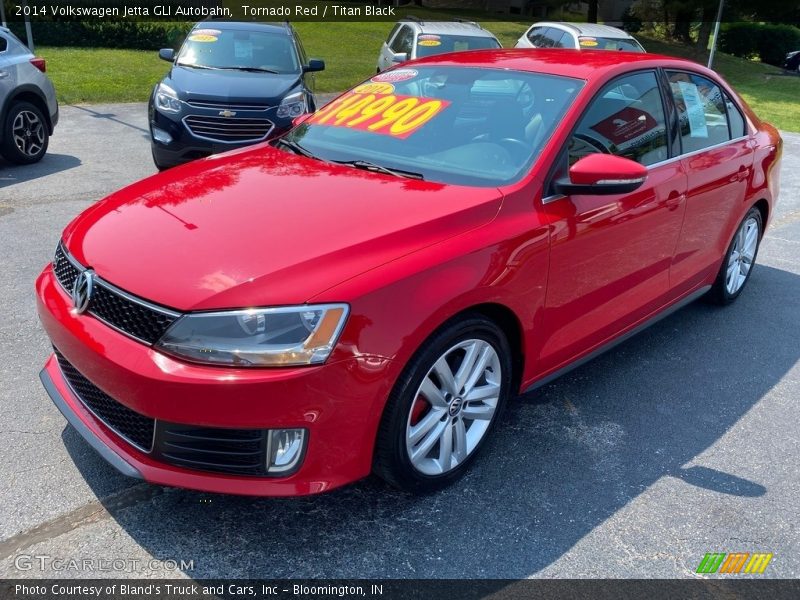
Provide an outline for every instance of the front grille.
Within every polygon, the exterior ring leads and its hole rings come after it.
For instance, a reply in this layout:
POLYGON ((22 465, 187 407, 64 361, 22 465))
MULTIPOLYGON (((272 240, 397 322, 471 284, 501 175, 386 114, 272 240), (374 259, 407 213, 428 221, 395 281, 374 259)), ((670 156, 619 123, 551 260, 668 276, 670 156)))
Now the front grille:
POLYGON ((191 115, 184 118, 183 121, 192 134, 201 138, 226 143, 240 143, 253 142, 265 139, 273 128, 273 123, 267 119, 245 118, 228 118, 224 117, 191 115))
POLYGON ((232 474, 264 476, 266 472, 267 430, 255 429, 231 429, 202 427, 159 422, 154 451, 154 455, 159 459, 175 466, 198 470, 228 473, 232 474))
POLYGON ((67 382, 83 405, 101 421, 121 437, 137 448, 145 452, 150 452, 152 448, 155 425, 155 420, 138 413, 116 401, 93 384, 76 369, 59 351, 54 350, 61 370, 67 382))
MULTIPOLYGON (((159 340, 180 314, 151 304, 135 297, 95 276, 93 294, 88 308, 88 312, 117 330, 148 344, 152 344, 159 340)), ((54 258, 53 269, 57 279, 68 294, 72 292, 74 281, 83 270, 67 253, 60 243, 54 258)))
POLYGON ((265 111, 270 107, 265 104, 253 104, 235 103, 195 100, 190 100, 186 103, 192 107, 199 108, 217 110, 246 111, 265 111))

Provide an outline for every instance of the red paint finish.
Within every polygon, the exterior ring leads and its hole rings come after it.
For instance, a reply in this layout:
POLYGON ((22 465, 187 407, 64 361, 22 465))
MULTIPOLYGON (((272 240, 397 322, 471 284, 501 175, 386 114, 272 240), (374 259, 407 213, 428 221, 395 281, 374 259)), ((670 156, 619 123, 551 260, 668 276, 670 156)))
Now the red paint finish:
POLYGON ((117 332, 88 314, 77 315, 48 265, 36 282, 39 316, 51 341, 81 373, 117 401, 145 415, 165 421, 215 427, 305 427, 309 433, 308 451, 299 470, 289 477, 268 479, 216 474, 168 466, 135 449, 90 415, 68 389, 53 357, 45 367, 72 411, 108 446, 154 483, 237 494, 296 495, 322 492, 368 475, 375 439, 387 396, 411 356, 442 323, 463 311, 476 309, 505 316, 521 356, 520 388, 525 388, 617 337, 693 291, 712 282, 732 233, 749 207, 763 200, 769 210, 777 197, 781 141, 775 129, 761 122, 717 75, 693 63, 646 54, 514 50, 473 52, 430 57, 417 63, 535 71, 585 79, 584 86, 527 175, 501 189, 458 186, 398 178, 310 160, 263 145, 197 161, 131 185, 89 208, 68 226, 62 238, 69 253, 106 280, 139 297, 181 311, 332 302, 347 302, 351 312, 336 348, 323 366, 245 370, 195 365, 168 356, 117 332), (747 138, 687 157, 676 156, 646 169, 646 183, 628 194, 546 198, 545 189, 553 164, 593 96, 611 79, 632 70, 665 68, 696 72, 714 81, 739 103, 748 120, 747 138))

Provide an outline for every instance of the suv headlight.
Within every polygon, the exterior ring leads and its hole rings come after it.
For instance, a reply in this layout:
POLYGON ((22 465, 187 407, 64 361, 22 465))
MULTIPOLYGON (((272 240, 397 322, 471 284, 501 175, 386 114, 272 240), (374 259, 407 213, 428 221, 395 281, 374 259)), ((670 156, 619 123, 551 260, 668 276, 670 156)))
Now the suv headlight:
POLYGON ((196 362, 243 367, 263 367, 319 364, 324 362, 332 351, 348 315, 349 307, 345 304, 326 304, 188 314, 177 320, 157 343, 156 347, 170 354, 196 362))
POLYGON ((277 117, 282 118, 294 118, 303 114, 308 111, 307 110, 305 95, 302 90, 285 97, 282 101, 277 110, 277 117))
POLYGON ((155 98, 155 105, 158 110, 169 113, 178 113, 181 109, 181 103, 178 98, 176 92, 170 87, 163 83, 161 83, 156 87, 155 98))

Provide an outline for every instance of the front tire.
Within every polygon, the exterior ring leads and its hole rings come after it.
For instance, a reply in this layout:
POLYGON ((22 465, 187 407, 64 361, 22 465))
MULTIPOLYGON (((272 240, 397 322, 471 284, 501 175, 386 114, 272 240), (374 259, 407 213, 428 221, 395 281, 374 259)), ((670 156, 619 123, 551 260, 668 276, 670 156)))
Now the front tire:
POLYGON ((474 314, 459 319, 444 326, 428 340, 410 361, 391 393, 382 419, 377 440, 374 464, 375 473, 392 485, 409 492, 422 493, 436 490, 451 483, 463 475, 492 431, 502 412, 510 392, 512 373, 511 350, 503 331, 493 322, 482 315, 474 314))
POLYGON ((708 295, 708 299, 713 303, 720 305, 728 305, 737 299, 745 287, 752 273, 760 244, 763 228, 761 213, 757 208, 752 207, 745 216, 735 234, 728 248, 716 279, 708 295))
POLYGON ((2 125, 2 143, 0 143, 0 153, 10 162, 18 164, 31 164, 39 161, 45 155, 49 142, 49 136, 47 123, 43 114, 37 106, 28 102, 18 102, 11 106, 2 125))

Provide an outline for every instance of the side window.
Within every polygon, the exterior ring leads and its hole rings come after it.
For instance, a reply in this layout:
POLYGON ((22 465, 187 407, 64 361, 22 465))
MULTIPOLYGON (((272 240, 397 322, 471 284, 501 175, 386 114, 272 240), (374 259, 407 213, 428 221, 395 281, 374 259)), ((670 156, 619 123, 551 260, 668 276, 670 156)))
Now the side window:
POLYGON ((404 25, 394 40, 391 46, 392 51, 396 53, 407 53, 410 57, 413 39, 413 33, 410 27, 404 25))
POLYGON ((8 42, 5 37, 1 36, 0 37, 0 52, 4 52, 6 51, 8 46, 8 42))
POLYGON ((734 101, 726 94, 724 94, 725 102, 732 139, 734 139, 745 136, 747 132, 747 129, 744 118, 740 110, 734 101))
POLYGON ((667 159, 669 155, 663 103, 655 73, 650 71, 623 76, 606 85, 592 101, 570 140, 568 154, 570 165, 586 155, 594 153, 608 153, 631 159, 647 166, 667 159))
POLYGON ((553 48, 570 48, 571 35, 566 32, 554 29, 549 29, 549 37, 553 39, 553 48))
POLYGON ((528 39, 534 46, 538 47, 542 47, 542 41, 546 28, 542 27, 534 27, 528 34, 528 39))
POLYGON ((725 105, 721 89, 714 83, 702 76, 685 72, 668 72, 670 86, 678 112, 682 149, 683 153, 693 152, 731 140, 725 105))
POLYGON ((402 25, 401 23, 397 23, 392 29, 389 34, 386 41, 386 42, 388 46, 391 42, 393 38, 398 31, 402 25))
POLYGON ((555 43, 554 35, 557 35, 556 31, 551 28, 543 28, 538 47, 545 48, 552 48, 555 43))
POLYGON ((565 32, 563 37, 560 39, 561 47, 571 49, 576 49, 577 47, 575 39, 573 35, 569 33, 565 32))

